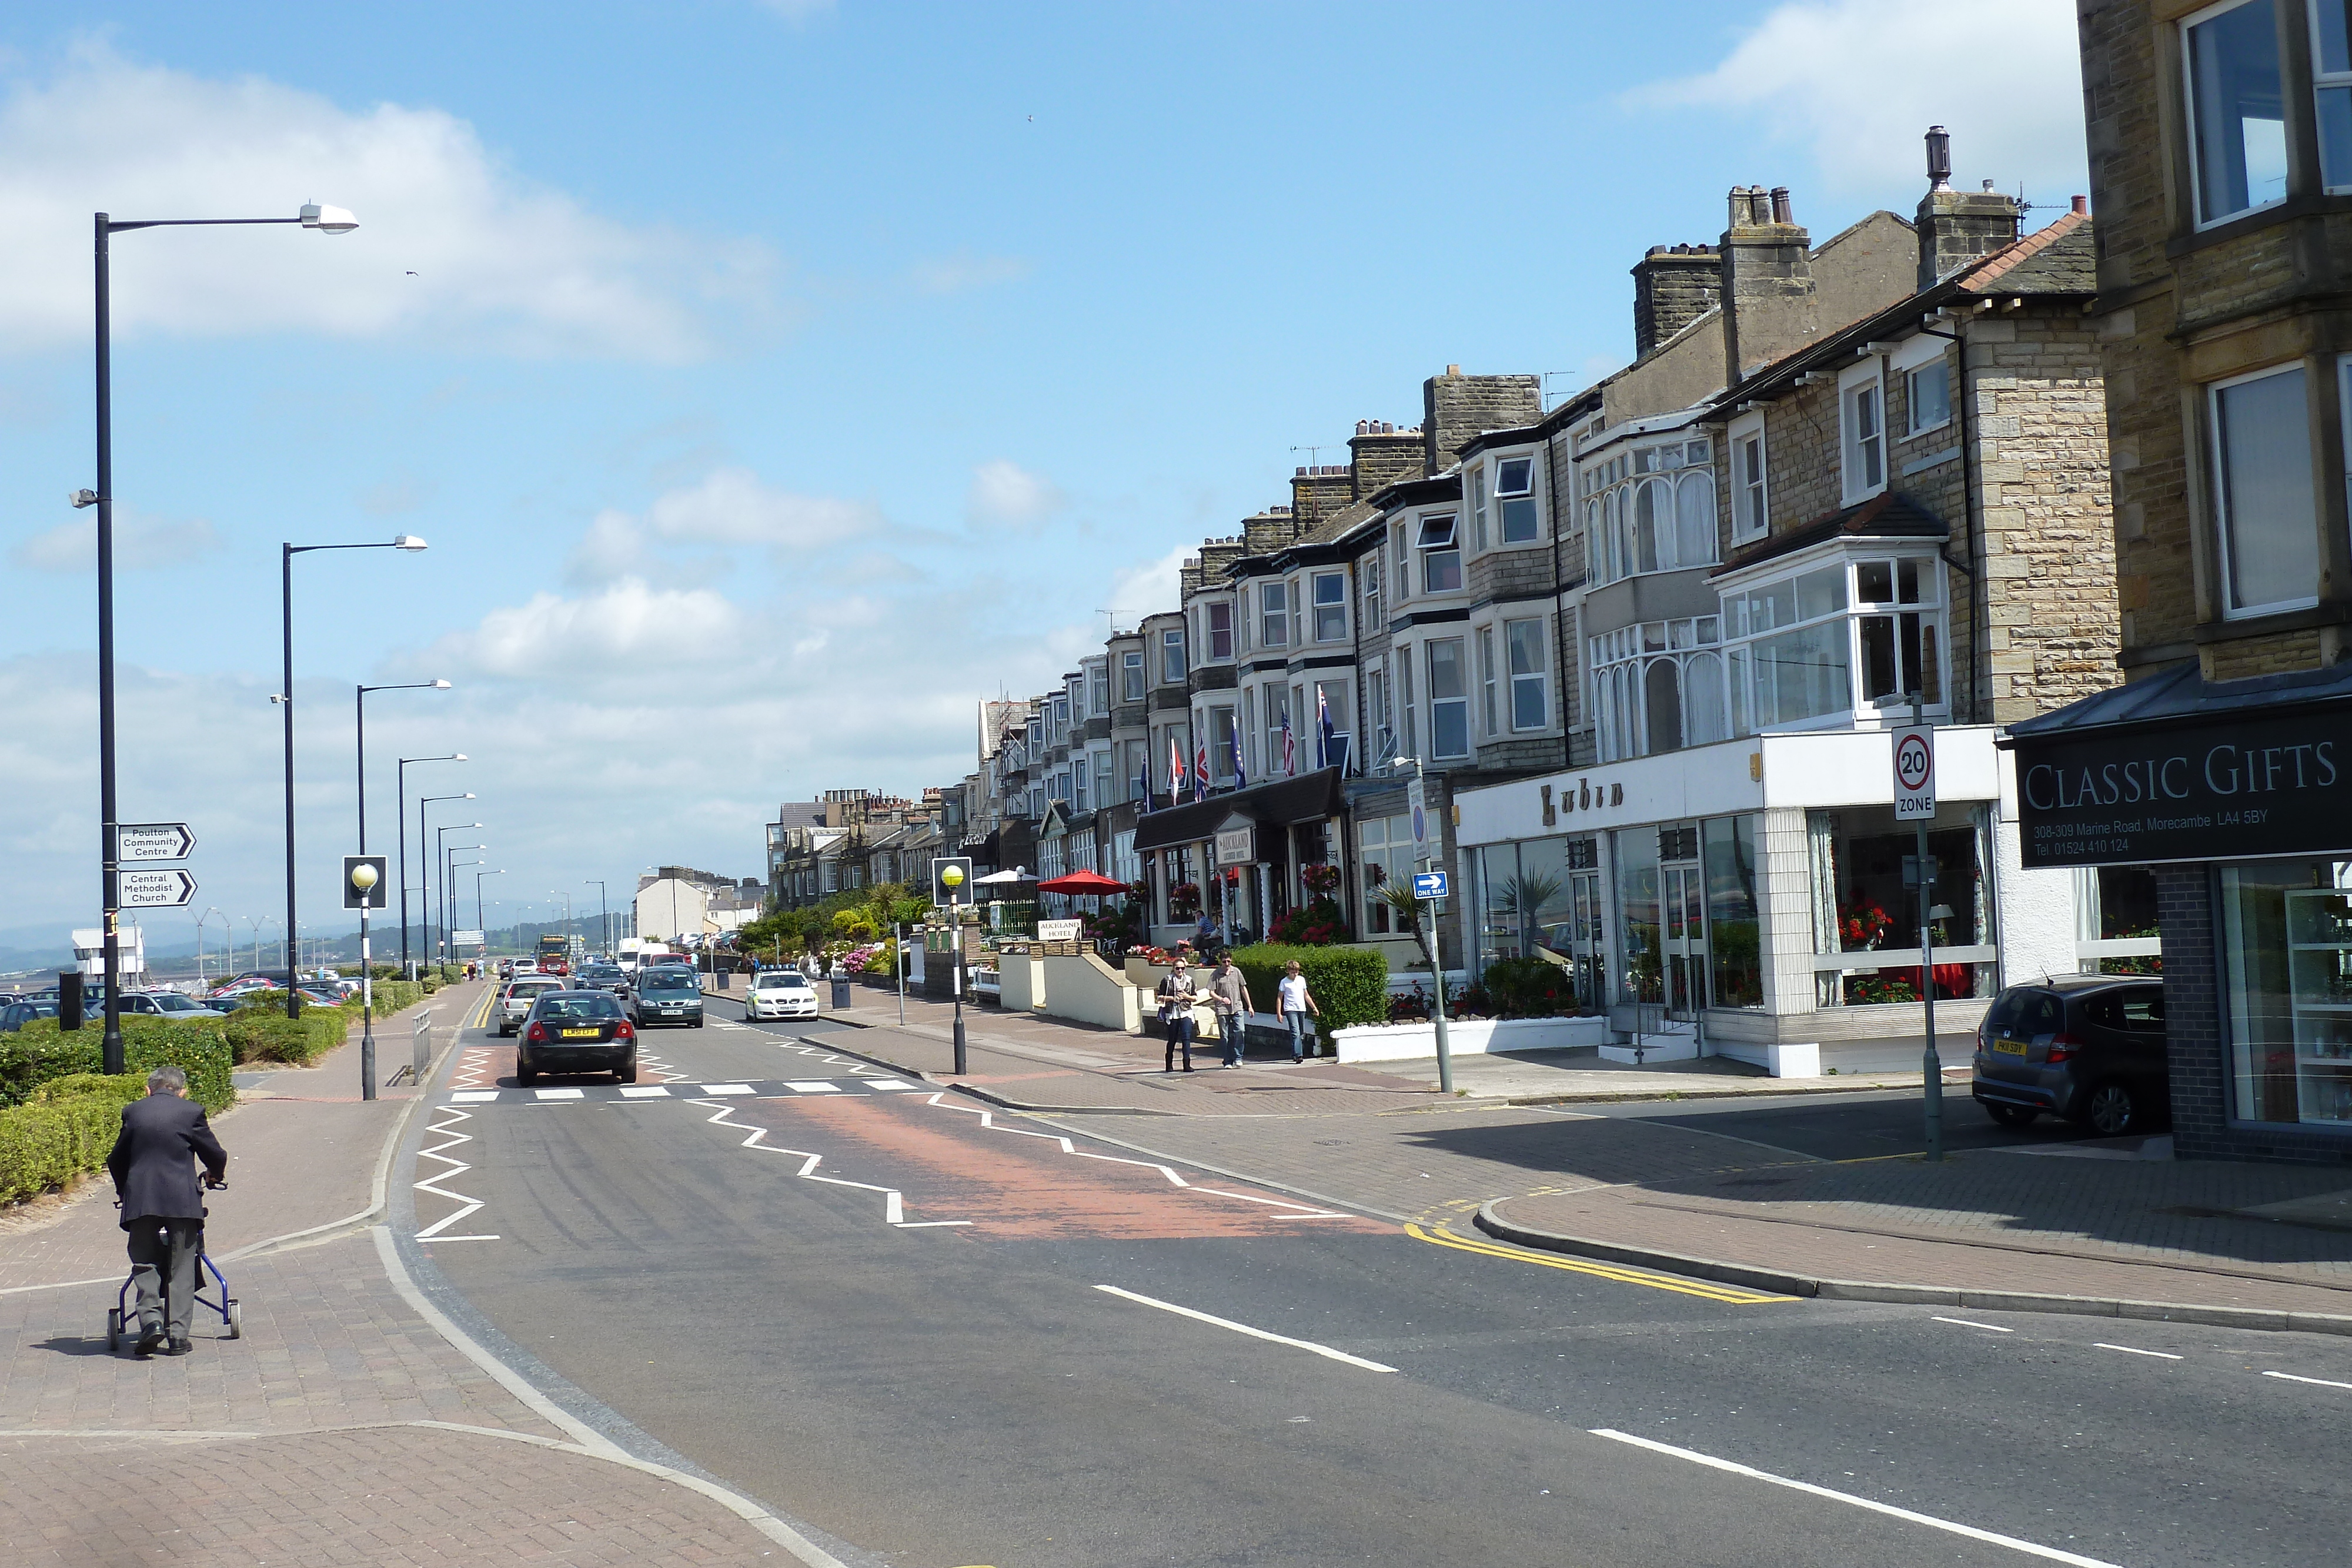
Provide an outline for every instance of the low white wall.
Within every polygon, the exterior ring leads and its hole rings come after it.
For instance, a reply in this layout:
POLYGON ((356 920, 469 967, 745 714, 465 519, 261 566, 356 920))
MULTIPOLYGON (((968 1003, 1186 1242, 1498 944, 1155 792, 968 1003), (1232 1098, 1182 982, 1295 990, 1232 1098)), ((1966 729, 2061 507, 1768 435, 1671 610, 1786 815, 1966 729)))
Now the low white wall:
POLYGON ((1043 995, 1052 999, 1040 1007, 1050 1015, 1108 1027, 1131 1034, 1141 1033, 1143 1018, 1151 1010, 1149 997, 1093 953, 1074 956, 1048 956, 1035 961, 1042 968, 1043 995))
POLYGON ((998 962, 1002 1004, 1008 1010, 1035 1010, 1043 1008, 1047 998, 1043 959, 1024 956, 1001 955, 998 962))
MULTIPOLYGON (((1596 1017, 1491 1020, 1448 1020, 1449 1053, 1460 1055, 1580 1048, 1599 1045, 1610 1037, 1606 1018, 1596 1017)), ((1348 1027, 1336 1031, 1338 1058, 1342 1063, 1429 1060, 1436 1056, 1434 1022, 1348 1027)))

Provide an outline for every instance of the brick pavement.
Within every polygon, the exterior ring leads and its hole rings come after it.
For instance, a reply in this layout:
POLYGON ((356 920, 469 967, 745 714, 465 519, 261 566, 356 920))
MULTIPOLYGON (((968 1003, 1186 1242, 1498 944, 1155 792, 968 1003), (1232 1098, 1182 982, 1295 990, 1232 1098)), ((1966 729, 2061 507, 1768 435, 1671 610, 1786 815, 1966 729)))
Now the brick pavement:
MULTIPOLYGON (((218 1319, 198 1312, 191 1356, 144 1360, 105 1351, 104 1319, 126 1265, 104 1178, 0 1231, 0 1276, 23 1282, 0 1293, 0 1563, 34 1568, 97 1568, 138 1562, 218 1564, 708 1563, 792 1562, 775 1532, 678 1477, 626 1460, 509 1389, 411 1307, 387 1276, 373 1235, 364 1232, 289 1245, 223 1264, 242 1308, 244 1337, 229 1342, 218 1319), (51 1285, 98 1260, 107 1284, 51 1285)), ((221 1133, 236 1156, 230 1192, 214 1196, 213 1248, 226 1259, 233 1242, 284 1234, 367 1208, 377 1153, 403 1104, 357 1102, 353 1046, 312 1070, 272 1078, 278 1091, 222 1118, 221 1133)), ((461 1006, 479 998, 468 986, 451 998, 461 1006)))

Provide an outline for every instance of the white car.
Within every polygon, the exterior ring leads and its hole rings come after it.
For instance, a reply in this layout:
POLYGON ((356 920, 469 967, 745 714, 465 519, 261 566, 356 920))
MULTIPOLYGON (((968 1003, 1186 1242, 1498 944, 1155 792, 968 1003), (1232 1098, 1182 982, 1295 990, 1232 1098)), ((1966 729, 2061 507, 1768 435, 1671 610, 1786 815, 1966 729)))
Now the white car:
POLYGON ((758 972, 750 982, 744 1003, 747 1019, 815 1018, 819 1013, 817 993, 806 977, 795 969, 768 969, 758 972))

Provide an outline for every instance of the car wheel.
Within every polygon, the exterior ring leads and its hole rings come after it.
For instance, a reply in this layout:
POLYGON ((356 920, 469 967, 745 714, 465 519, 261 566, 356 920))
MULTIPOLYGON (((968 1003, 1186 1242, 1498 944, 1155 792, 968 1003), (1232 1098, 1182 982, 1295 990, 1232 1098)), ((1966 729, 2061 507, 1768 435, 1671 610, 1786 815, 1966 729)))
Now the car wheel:
POLYGON ((1993 1103, 1985 1103, 1984 1108, 1992 1119, 2001 1126, 2013 1129, 2021 1129, 2030 1125, 2038 1116, 2036 1108, 1993 1103))
POLYGON ((528 1086, 534 1083, 540 1075, 537 1070, 529 1063, 528 1059, 519 1054, 517 1061, 516 1073, 519 1084, 528 1086))
POLYGON ((2085 1098, 2081 1114, 2082 1124, 2100 1136, 2121 1136, 2137 1130, 2140 1120, 2140 1110, 2137 1099, 2129 1086, 2118 1081, 2110 1080, 2095 1085, 2085 1098))
POLYGON ((616 1082, 625 1084, 632 1084, 637 1082, 638 1076, 637 1061, 635 1055, 633 1051, 614 1072, 616 1082))
POLYGON ((692 1028, 699 1029, 703 1027, 703 1019, 698 1014, 693 1020, 692 1028))

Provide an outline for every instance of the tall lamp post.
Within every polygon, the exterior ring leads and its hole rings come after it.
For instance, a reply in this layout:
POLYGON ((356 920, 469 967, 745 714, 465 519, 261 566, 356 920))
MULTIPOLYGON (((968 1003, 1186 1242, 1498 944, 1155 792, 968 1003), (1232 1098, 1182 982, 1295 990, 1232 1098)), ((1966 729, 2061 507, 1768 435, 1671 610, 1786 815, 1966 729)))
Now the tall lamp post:
POLYGON ((571 956, 569 945, 572 925, 572 903, 569 894, 561 890, 549 890, 550 895, 561 898, 563 902, 564 959, 568 967, 571 956))
POLYGON ((481 899, 482 895, 481 883, 483 879, 488 875, 506 874, 505 870, 501 868, 497 870, 488 871, 477 871, 477 910, 478 928, 480 928, 483 918, 481 899))
POLYGON ((593 879, 583 879, 583 884, 598 886, 600 894, 600 933, 603 953, 608 959, 611 956, 614 944, 610 924, 609 907, 604 881, 593 879))
MULTIPOLYGON (((320 545, 281 544, 282 691, 272 699, 284 704, 283 750, 287 923, 289 930, 296 926, 297 886, 295 819, 295 757, 293 701, 292 581, 291 570, 295 555, 329 550, 388 549, 414 554, 427 548, 422 538, 403 534, 389 541, 320 545)), ((289 1017, 299 1017, 300 998, 294 987, 295 974, 289 966, 287 1010, 289 1017)))
POLYGON ((295 217, 223 220, 113 220, 104 211, 94 214, 95 373, 95 490, 77 490, 68 497, 75 507, 97 507, 96 534, 102 883, 103 1001, 102 1071, 111 1075, 124 1071, 120 1018, 121 973, 118 932, 120 902, 113 619, 113 493, 111 462, 110 244, 113 233, 161 226, 237 226, 294 224, 334 235, 350 232, 359 225, 348 210, 305 204, 295 217))
MULTIPOLYGON (((402 970, 404 978, 414 980, 416 977, 411 967, 409 935, 408 894, 412 887, 406 883, 404 768, 407 765, 448 760, 468 760, 464 753, 424 758, 403 758, 396 760, 396 814, 399 820, 399 829, 402 970)), ((420 800, 420 859, 424 845, 424 802, 420 800)))
POLYGON ((441 939, 446 957, 455 957, 455 946, 452 936, 454 926, 455 894, 451 885, 453 872, 450 858, 454 853, 474 849, 487 849, 485 845, 465 846, 446 846, 444 837, 447 831, 479 830, 484 824, 478 822, 471 824, 446 824, 435 830, 441 916, 441 939))
MULTIPOLYGON (((361 907, 359 952, 362 1009, 362 1034, 360 1053, 362 1100, 375 1099, 375 1044, 373 1033, 373 967, 369 911, 365 904, 361 907)), ((365 800, 364 697, 372 693, 411 689, 450 690, 450 682, 438 678, 425 682, 372 685, 355 685, 355 768, 358 854, 365 856, 367 822, 365 800)), ((395 810, 404 831, 404 813, 395 810)), ((404 880, 404 854, 401 869, 404 880)), ((405 946, 404 921, 402 944, 405 946)), ((365 873, 373 878, 373 867, 365 873)))
MULTIPOLYGON (((453 958, 457 953, 457 945, 454 941, 454 921, 462 906, 457 902, 459 896, 449 886, 456 871, 466 867, 487 865, 487 859, 470 862, 447 862, 445 866, 444 890, 450 902, 450 908, 445 912, 444 937, 448 946, 453 958)), ((451 853, 462 852, 465 846, 453 847, 451 853)))
MULTIPOLYGON (((443 800, 476 799, 472 791, 460 794, 421 798, 419 802, 420 868, 423 883, 419 889, 424 900, 424 958, 426 963, 435 962, 433 938, 437 870, 445 858, 436 852, 428 866, 425 862, 426 806, 443 800)), ((446 889, 446 878, 438 878, 438 885, 446 889)), ((450 831, 446 825, 439 832, 450 831)), ((446 941, 445 923, 443 941, 446 941)))

